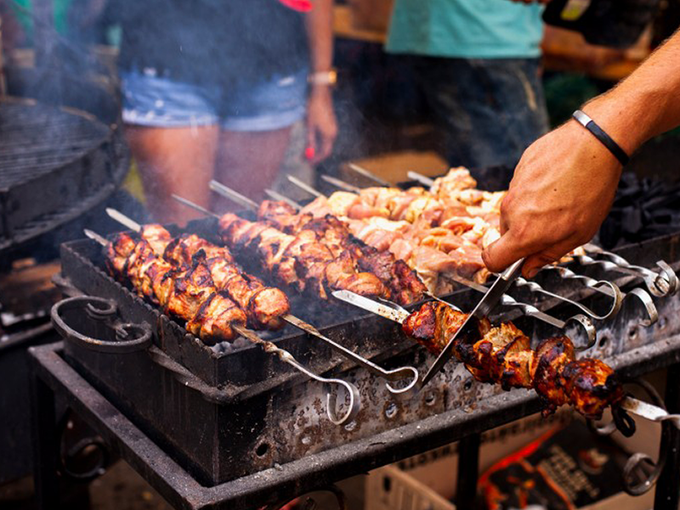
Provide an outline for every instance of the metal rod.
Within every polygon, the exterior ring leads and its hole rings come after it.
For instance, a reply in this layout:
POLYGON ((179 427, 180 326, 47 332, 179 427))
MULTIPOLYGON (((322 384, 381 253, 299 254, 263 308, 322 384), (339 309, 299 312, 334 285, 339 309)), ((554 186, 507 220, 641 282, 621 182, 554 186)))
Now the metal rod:
POLYGON ((405 381, 409 381, 406 385, 400 388, 396 388, 387 383, 386 384, 387 389, 393 394, 398 395, 406 394, 415 388, 419 378, 419 372, 414 366, 406 366, 391 370, 386 370, 334 341, 321 333, 313 326, 290 314, 283 317, 285 321, 315 337, 323 341, 343 356, 353 361, 375 375, 392 382, 401 380, 405 381))
POLYGON ((321 174, 321 179, 345 191, 353 193, 357 193, 357 194, 361 192, 361 188, 350 184, 337 178, 330 176, 321 174))
POLYGON ((269 189, 265 189, 265 194, 274 200, 283 202, 291 206, 297 211, 301 210, 301 206, 296 202, 282 194, 274 190, 269 189))
POLYGON ((211 190, 228 199, 242 206, 251 209, 256 210, 260 207, 255 201, 224 185, 214 180, 210 180, 209 186, 211 190))
POLYGON ((293 184, 310 194, 316 197, 326 197, 323 194, 311 186, 296 177, 292 175, 286 175, 287 179, 293 184))
POLYGON ((596 280, 583 274, 578 274, 566 267, 553 265, 546 265, 540 271, 550 270, 548 271, 556 271, 562 279, 578 281, 582 282, 586 287, 613 298, 616 298, 616 294, 612 289, 612 285, 619 291, 624 302, 628 296, 632 296, 638 299, 642 304, 647 314, 648 318, 642 321, 642 326, 647 327, 658 321, 658 312, 650 295, 642 289, 638 288, 634 289, 628 293, 624 293, 616 286, 612 283, 605 280, 596 280))
POLYGON ((579 309, 588 316, 596 320, 604 320, 618 313, 621 307, 623 297, 621 292, 617 286, 610 282, 602 280, 596 283, 599 285, 607 286, 613 295, 613 300, 610 309, 604 314, 598 314, 581 303, 544 289, 541 285, 536 282, 527 280, 519 276, 515 282, 519 286, 527 287, 530 291, 543 294, 552 297, 579 309))
POLYGON ((171 197, 178 202, 183 205, 193 209, 209 217, 219 218, 221 216, 189 200, 175 194, 172 194, 171 197))
POLYGON ((414 171, 407 171, 407 175, 409 179, 419 182, 425 186, 430 187, 434 184, 434 180, 419 173, 414 171))
POLYGON ((372 172, 353 163, 349 163, 348 166, 350 169, 361 175, 370 179, 377 183, 381 186, 387 187, 391 187, 392 185, 372 172))
POLYGON ((334 378, 325 378, 310 371, 302 365, 287 351, 278 347, 270 341, 266 341, 262 339, 253 332, 242 326, 234 325, 234 330, 250 341, 261 346, 266 353, 276 356, 282 361, 291 366, 298 371, 319 382, 332 386, 338 386, 343 388, 349 398, 347 409, 343 414, 338 414, 337 395, 332 392, 327 392, 326 407, 327 414, 331 422, 337 425, 344 425, 352 421, 358 413, 361 407, 360 395, 358 389, 352 384, 346 381, 334 378))
POLYGON ((111 208, 106 208, 107 215, 124 226, 136 232, 140 232, 142 230, 142 226, 138 223, 122 213, 115 209, 111 208))

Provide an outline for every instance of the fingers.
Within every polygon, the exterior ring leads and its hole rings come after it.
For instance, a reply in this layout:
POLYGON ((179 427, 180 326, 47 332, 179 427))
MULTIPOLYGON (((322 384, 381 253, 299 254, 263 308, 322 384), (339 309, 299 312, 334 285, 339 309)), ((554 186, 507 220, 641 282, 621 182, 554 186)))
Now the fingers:
POLYGON ((526 257, 522 273, 527 278, 533 278, 543 266, 556 262, 580 244, 572 239, 567 239, 548 246, 542 245, 524 245, 516 239, 511 231, 504 235, 497 241, 491 244, 482 254, 483 261, 491 272, 499 272, 521 258, 526 257))

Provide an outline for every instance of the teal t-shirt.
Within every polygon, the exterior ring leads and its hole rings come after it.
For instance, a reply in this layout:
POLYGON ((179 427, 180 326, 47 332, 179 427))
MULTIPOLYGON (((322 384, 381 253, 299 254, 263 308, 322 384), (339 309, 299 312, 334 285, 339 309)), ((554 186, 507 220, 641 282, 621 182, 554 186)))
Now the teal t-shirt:
POLYGON ((541 16, 543 7, 535 3, 528 5, 507 0, 396 0, 392 16, 386 48, 387 52, 457 58, 530 58, 539 56, 543 27, 541 16))

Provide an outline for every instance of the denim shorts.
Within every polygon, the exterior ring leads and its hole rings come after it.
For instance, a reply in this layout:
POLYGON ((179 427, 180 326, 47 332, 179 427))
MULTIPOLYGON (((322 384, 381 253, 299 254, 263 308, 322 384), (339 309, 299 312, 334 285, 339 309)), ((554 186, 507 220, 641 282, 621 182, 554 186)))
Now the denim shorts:
POLYGON ((148 68, 141 71, 121 71, 123 97, 123 121, 128 124, 153 127, 187 127, 219 124, 224 130, 241 131, 269 131, 291 126, 305 115, 308 70, 304 69, 292 75, 274 77, 256 84, 237 85, 227 90, 215 85, 199 85, 182 82, 158 75, 154 69, 148 68))

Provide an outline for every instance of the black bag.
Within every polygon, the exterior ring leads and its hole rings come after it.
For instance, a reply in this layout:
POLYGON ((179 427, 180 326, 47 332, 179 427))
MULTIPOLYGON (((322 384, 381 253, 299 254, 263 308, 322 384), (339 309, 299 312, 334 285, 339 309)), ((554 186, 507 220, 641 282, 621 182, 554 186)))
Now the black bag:
POLYGON ((579 32, 583 35, 586 41, 592 44, 619 48, 627 48, 636 43, 644 30, 653 19, 660 5, 660 0, 553 0, 546 8, 543 15, 544 21, 548 24, 579 32))

